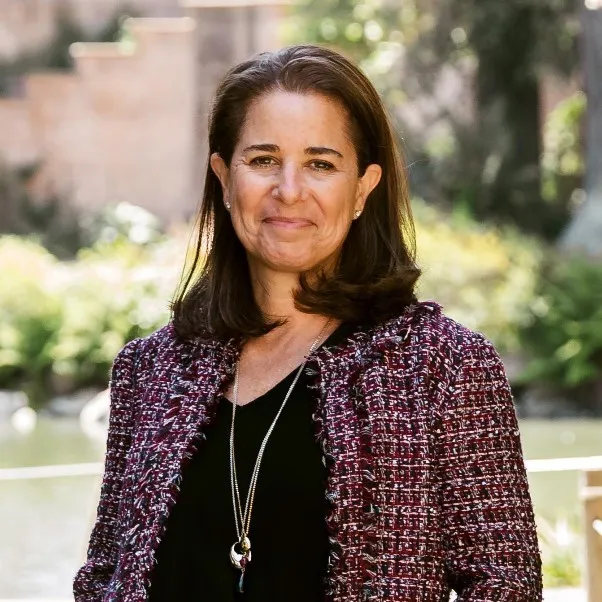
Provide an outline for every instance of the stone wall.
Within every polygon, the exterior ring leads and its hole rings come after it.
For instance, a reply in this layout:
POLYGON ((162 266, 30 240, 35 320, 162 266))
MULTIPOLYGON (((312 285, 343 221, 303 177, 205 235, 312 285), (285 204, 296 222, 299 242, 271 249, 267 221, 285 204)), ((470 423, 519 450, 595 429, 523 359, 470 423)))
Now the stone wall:
POLYGON ((118 11, 130 11, 137 16, 158 18, 177 17, 184 16, 184 11, 179 0, 52 0, 56 3, 67 5, 71 13, 78 23, 88 31, 92 33, 109 20, 118 11))
POLYGON ((95 212, 105 204, 125 201, 142 206, 156 214, 166 223, 188 219, 197 207, 206 167, 206 127, 210 101, 218 81, 231 65, 259 51, 279 46, 278 25, 282 16, 281 8, 264 2, 259 5, 211 0, 207 2, 189 2, 181 9, 189 16, 160 19, 136 18, 127 23, 135 42, 106 44, 77 43, 71 48, 76 70, 72 73, 31 74, 25 78, 23 98, 0 98, 0 156, 15 167, 36 163, 41 166, 31 189, 40 200, 54 196, 67 200, 81 212, 95 212))
POLYGON ((28 99, 0 99, 0 147, 3 160, 14 166, 25 166, 34 164, 39 158, 38 147, 35 140, 30 113, 30 103, 28 99))
POLYGON ((72 74, 40 74, 27 76, 24 99, 0 99, 0 125, 9 124, 0 137, 0 153, 13 165, 35 161, 40 163, 41 169, 36 180, 36 190, 40 197, 55 195, 67 199, 80 211, 96 211, 106 203, 126 201, 144 206, 167 221, 184 211, 191 195, 190 161, 194 148, 196 94, 194 71, 194 22, 187 18, 162 20, 136 19, 130 23, 136 46, 117 44, 76 44, 73 49, 76 67, 72 74))
POLYGON ((183 9, 177 0, 0 0, 0 58, 11 59, 23 53, 41 48, 51 40, 56 31, 57 15, 65 9, 83 29, 91 34, 101 29, 113 16, 117 11, 131 9, 137 16, 152 17, 171 17, 183 15, 183 9))

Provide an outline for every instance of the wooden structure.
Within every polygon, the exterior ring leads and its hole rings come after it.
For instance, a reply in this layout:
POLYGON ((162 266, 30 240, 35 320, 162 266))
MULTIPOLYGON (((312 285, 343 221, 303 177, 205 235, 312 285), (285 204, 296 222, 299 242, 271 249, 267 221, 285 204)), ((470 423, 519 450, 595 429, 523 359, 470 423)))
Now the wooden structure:
POLYGON ((602 598, 602 470, 586 470, 582 472, 582 482, 581 497, 583 504, 584 527, 586 547, 586 586, 588 594, 588 602, 600 602, 602 598))

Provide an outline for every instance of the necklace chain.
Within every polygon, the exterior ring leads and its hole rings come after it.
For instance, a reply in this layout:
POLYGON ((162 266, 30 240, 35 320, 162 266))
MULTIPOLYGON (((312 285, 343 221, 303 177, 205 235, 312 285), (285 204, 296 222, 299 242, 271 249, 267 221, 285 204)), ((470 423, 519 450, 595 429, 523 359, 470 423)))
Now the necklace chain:
POLYGON ((232 497, 237 537, 237 541, 231 549, 230 554, 231 562, 242 572, 238 587, 238 592, 243 593, 243 578, 246 565, 251 559, 251 546, 248 536, 250 528, 251 517, 260 467, 267 443, 284 408, 307 363, 309 357, 317 348, 331 320, 328 320, 313 343, 298 370, 273 421, 264 437, 257 456, 248 489, 244 512, 242 508, 236 468, 234 444, 235 422, 236 409, 238 405, 239 373, 239 361, 236 365, 233 391, 232 416, 229 447, 230 447, 230 470, 232 497), (243 554, 237 553, 234 547, 238 544, 243 554))

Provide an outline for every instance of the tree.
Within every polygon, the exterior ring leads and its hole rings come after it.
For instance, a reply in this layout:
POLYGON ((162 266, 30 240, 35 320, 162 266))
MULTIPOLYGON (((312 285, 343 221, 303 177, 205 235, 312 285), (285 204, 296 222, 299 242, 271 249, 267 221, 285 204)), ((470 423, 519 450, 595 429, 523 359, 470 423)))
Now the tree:
POLYGON ((474 211, 479 218, 494 217, 510 220, 530 232, 545 234, 546 227, 542 222, 542 204, 539 162, 541 154, 540 136, 541 128, 538 76, 535 69, 536 9, 531 2, 501 2, 497 0, 475 0, 470 8, 474 15, 468 35, 478 61, 477 79, 478 129, 488 142, 483 148, 481 181, 477 189, 474 211))
POLYGON ((569 74, 577 63, 574 9, 571 0, 459 0, 449 2, 408 0, 377 3, 370 0, 309 0, 298 12, 304 39, 335 45, 360 60, 368 71, 372 65, 388 64, 388 72, 369 71, 393 113, 400 117, 399 106, 415 101, 412 110, 419 111, 421 104, 433 104, 433 92, 446 69, 460 71, 470 60, 475 64, 476 122, 471 128, 455 117, 453 109, 443 103, 429 114, 427 127, 422 121, 418 129, 444 125, 452 140, 446 157, 437 157, 423 132, 416 132, 402 119, 400 123, 412 163, 430 169, 414 188, 420 195, 422 184, 432 180, 425 196, 432 199, 435 180, 439 202, 463 203, 476 218, 512 222, 529 232, 555 240, 568 216, 568 199, 558 200, 559 207, 553 207, 542 197, 540 179, 541 140, 539 85, 539 71, 544 65, 569 74))
POLYGON ((586 126, 586 176, 585 180, 586 198, 561 238, 561 248, 571 251, 581 250, 589 254, 602 258, 602 75, 602 0, 590 0, 582 7, 583 47, 583 67, 587 99, 586 126))

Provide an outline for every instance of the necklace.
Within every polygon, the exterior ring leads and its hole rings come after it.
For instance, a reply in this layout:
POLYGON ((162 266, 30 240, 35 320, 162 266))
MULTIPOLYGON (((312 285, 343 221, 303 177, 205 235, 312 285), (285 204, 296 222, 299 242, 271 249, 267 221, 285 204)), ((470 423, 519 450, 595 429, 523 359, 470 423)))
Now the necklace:
POLYGON ((230 437, 230 470, 232 497, 237 537, 237 541, 230 547, 230 560, 234 567, 241 571, 237 586, 237 593, 244 594, 244 576, 246 568, 251 561, 251 543, 248 537, 257 481, 263 455, 269 438, 294 388, 298 381, 310 355, 315 351, 330 322, 328 320, 311 346, 308 353, 297 371, 294 379, 288 390, 282 403, 263 440, 259 450, 252 474, 247 495, 244 512, 241 505, 238 481, 236 471, 234 447, 235 417, 238 400, 239 368, 239 362, 237 362, 233 389, 232 418, 230 437))

